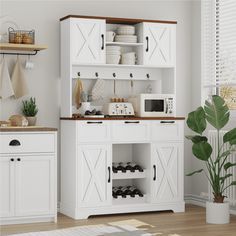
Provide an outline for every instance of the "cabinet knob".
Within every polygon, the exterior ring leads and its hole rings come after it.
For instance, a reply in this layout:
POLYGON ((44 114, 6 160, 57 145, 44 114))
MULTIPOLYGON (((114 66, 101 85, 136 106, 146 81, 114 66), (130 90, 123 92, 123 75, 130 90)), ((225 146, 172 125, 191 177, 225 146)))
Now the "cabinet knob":
POLYGON ((13 162, 14 162, 14 158, 9 159, 13 162))
POLYGON ((21 159, 19 158, 17 158, 17 161, 21 161, 21 159))
POLYGON ((20 146, 21 144, 19 140, 15 139, 14 139, 10 141, 9 146, 20 146))

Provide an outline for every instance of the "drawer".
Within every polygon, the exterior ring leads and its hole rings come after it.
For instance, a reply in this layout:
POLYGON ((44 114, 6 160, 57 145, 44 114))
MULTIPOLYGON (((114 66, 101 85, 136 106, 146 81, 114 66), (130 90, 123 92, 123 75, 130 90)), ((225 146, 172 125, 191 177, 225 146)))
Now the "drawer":
POLYGON ((158 121, 152 121, 151 130, 151 137, 153 141, 182 141, 184 137, 184 130, 183 121, 169 120, 162 120, 158 121))
POLYGON ((112 134, 112 138, 113 142, 117 142, 121 143, 126 142, 146 142, 150 139, 149 134, 149 122, 145 121, 127 120, 123 120, 125 121, 113 121, 112 124, 111 132, 112 134))
POLYGON ((41 152, 46 153, 51 152, 55 152, 55 135, 53 134, 31 134, 26 133, 22 134, 17 133, 11 134, 0 134, 0 153, 8 154, 15 153, 34 153, 41 152))
POLYGON ((109 128, 110 122, 108 121, 92 120, 88 121, 78 121, 77 124, 77 134, 78 142, 100 142, 109 141, 110 139, 110 126, 109 128))

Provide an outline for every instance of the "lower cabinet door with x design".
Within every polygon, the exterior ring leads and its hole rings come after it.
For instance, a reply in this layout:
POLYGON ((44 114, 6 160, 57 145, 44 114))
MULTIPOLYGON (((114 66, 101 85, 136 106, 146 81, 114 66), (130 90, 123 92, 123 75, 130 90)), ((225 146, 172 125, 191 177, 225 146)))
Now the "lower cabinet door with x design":
POLYGON ((183 144, 181 143, 160 143, 156 144, 152 144, 152 148, 151 175, 152 180, 151 189, 151 200, 153 203, 168 202, 172 202, 179 201, 183 199, 183 157, 182 152, 183 152, 182 148, 183 144))
POLYGON ((112 163, 111 150, 111 145, 79 145, 78 149, 77 162, 78 167, 77 180, 78 185, 77 187, 78 205, 86 207, 96 207, 108 205, 111 205, 112 201, 112 179, 111 167, 112 163))

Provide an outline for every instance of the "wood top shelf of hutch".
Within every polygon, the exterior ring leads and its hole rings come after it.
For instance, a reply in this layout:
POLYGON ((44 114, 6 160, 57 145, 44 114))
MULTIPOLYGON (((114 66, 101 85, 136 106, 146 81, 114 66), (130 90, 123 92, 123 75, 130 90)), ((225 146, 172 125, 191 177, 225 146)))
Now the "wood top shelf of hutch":
POLYGON ((177 24, 177 22, 176 21, 172 21, 156 20, 140 19, 122 18, 106 17, 96 16, 92 16, 74 15, 68 15, 60 19, 60 21, 67 20, 65 19, 72 18, 80 18, 97 19, 106 20, 106 23, 117 24, 136 24, 144 22, 157 23, 173 24, 177 24))
POLYGON ((5 43, 0 43, 0 50, 4 50, 21 51, 38 51, 42 50, 47 49, 47 46, 45 45, 28 44, 21 44, 5 43))

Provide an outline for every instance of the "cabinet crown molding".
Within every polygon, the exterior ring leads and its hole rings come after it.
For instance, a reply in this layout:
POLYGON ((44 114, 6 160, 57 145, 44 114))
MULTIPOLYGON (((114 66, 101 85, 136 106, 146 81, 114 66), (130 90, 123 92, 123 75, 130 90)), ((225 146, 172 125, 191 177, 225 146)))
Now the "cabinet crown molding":
POLYGON ((97 19, 106 20, 106 23, 126 24, 136 24, 144 22, 157 23, 173 24, 177 24, 177 21, 171 21, 159 20, 141 19, 135 18, 137 19, 129 18, 117 18, 113 17, 97 16, 93 16, 75 15, 68 15, 66 16, 61 18, 60 21, 62 21, 71 18, 82 18, 93 19, 97 19))

